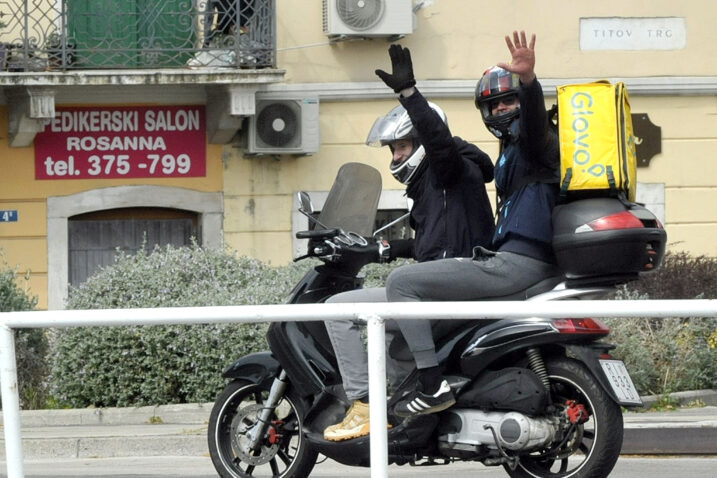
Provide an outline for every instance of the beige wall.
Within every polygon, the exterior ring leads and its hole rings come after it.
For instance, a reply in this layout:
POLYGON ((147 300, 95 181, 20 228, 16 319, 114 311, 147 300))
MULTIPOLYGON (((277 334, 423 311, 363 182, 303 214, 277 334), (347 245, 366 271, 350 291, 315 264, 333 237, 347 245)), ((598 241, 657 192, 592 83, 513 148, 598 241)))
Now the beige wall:
MULTIPOLYGON (((543 83, 554 85, 604 78, 625 80, 630 92, 633 113, 647 113, 653 123, 662 128, 662 153, 651 160, 650 167, 638 169, 638 181, 664 189, 666 225, 670 249, 717 256, 717 213, 711 205, 717 204, 717 168, 714 157, 717 150, 717 99, 713 88, 699 94, 685 86, 690 77, 701 78, 714 86, 717 73, 717 42, 713 41, 717 7, 708 0, 629 2, 622 1, 578 2, 567 0, 526 1, 516 0, 493 4, 471 0, 434 0, 417 12, 415 32, 399 41, 411 49, 419 90, 440 92, 431 97, 445 109, 453 133, 473 142, 495 158, 498 143, 484 128, 472 103, 472 87, 487 66, 510 58, 503 37, 517 28, 536 33, 537 72, 543 83), (661 51, 580 51, 579 25, 580 17, 685 17, 687 40, 685 49, 661 51), (680 92, 678 97, 669 86, 674 84, 680 92)), ((241 252, 278 264, 290 261, 292 195, 298 190, 328 190, 339 165, 347 161, 366 161, 382 171, 386 190, 402 188, 388 173, 388 152, 364 146, 363 141, 375 118, 396 105, 393 93, 376 80, 375 68, 390 69, 386 38, 329 43, 322 31, 322 14, 320 1, 278 0, 279 67, 287 70, 285 88, 299 95, 305 90, 320 95, 321 149, 311 157, 244 158, 239 148, 232 148, 225 173, 226 215, 225 230, 227 243, 241 252), (377 91, 360 95, 324 94, 322 90, 352 91, 356 86, 377 91)), ((554 104, 554 89, 546 88, 546 105, 554 104)))
MULTIPOLYGON (((653 158, 648 168, 638 168, 638 180, 664 191, 664 211, 670 249, 717 256, 717 213, 712 205, 717 203, 717 60, 717 44, 714 40, 717 6, 710 0, 577 2, 573 0, 507 0, 498 4, 473 0, 432 0, 416 13, 416 31, 399 41, 411 49, 419 88, 446 110, 453 133, 477 144, 495 158, 498 142, 486 131, 473 105, 472 89, 485 67, 510 58, 503 37, 517 27, 536 33, 537 72, 546 89, 546 104, 552 105, 554 85, 601 78, 622 79, 628 84, 633 112, 648 113, 653 123, 662 128, 662 154, 653 158), (669 51, 580 51, 579 24, 580 17, 684 17, 688 38, 685 49, 669 51)), ((297 190, 327 191, 340 165, 351 160, 369 163, 381 170, 386 191, 403 189, 388 173, 389 152, 362 144, 374 119, 396 105, 395 95, 374 76, 375 68, 390 69, 387 48, 391 44, 382 38, 330 43, 322 31, 321 0, 278 0, 278 67, 286 70, 286 83, 264 86, 267 91, 317 95, 320 100, 321 149, 312 156, 247 157, 242 153, 241 134, 234 143, 223 146, 207 145, 207 178, 119 181, 34 181, 34 149, 7 147, 7 109, 0 105, 0 155, 4 169, 0 175, 0 209, 18 209, 23 221, 16 223, 0 223, 0 245, 7 253, 9 263, 31 272, 31 290, 40 296, 40 306, 45 308, 48 285, 47 197, 78 194, 112 186, 158 185, 224 193, 224 242, 234 250, 277 265, 292 260, 292 200, 297 190)))
MULTIPOLYGON (((434 0, 426 3, 433 4, 418 11, 415 32, 400 41, 412 50, 417 78, 430 79, 444 78, 461 79, 478 78, 487 65, 510 59, 502 37, 517 28, 537 33, 538 76, 560 78, 615 76, 717 75, 717 44, 714 40, 714 28, 717 12, 713 2, 706 0, 686 0, 679 2, 668 0, 635 1, 609 0, 590 2, 567 0, 505 0, 499 3, 474 0, 434 0), (686 17, 687 31, 687 49, 672 51, 580 51, 578 33, 580 17, 686 17)), ((279 66, 288 70, 287 80, 295 82, 370 81, 375 79, 373 69, 389 64, 383 39, 301 48, 296 47, 326 43, 322 30, 321 1, 282 0, 277 2, 279 37, 279 66)))

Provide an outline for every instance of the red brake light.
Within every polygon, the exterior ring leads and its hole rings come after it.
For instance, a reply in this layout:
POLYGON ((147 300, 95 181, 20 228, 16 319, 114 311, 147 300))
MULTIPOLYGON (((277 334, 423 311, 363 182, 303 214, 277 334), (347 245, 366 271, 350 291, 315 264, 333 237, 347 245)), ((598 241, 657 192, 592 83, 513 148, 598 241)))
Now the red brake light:
POLYGON ((569 319, 554 319, 553 322, 559 333, 564 334, 608 334, 610 330, 605 324, 596 319, 588 318, 577 319, 571 318, 569 319))
POLYGON ((625 211, 618 213, 596 219, 588 223, 587 225, 592 231, 609 230, 635 228, 643 228, 644 226, 640 219, 628 211, 625 211))

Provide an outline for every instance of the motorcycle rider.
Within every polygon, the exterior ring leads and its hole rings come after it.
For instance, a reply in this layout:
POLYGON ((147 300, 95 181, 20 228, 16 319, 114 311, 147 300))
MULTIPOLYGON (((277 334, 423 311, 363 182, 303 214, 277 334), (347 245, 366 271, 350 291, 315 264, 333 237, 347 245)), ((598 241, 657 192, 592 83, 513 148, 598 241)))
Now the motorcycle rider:
MULTIPOLYGON (((504 296, 524 290, 544 279, 559 274, 551 244, 552 236, 551 213, 559 195, 559 147, 557 137, 549 127, 542 89, 535 75, 535 34, 527 43, 525 31, 504 37, 512 57, 511 64, 501 63, 487 70, 477 84, 475 101, 486 127, 500 140, 500 154, 494 171, 498 196, 497 226, 490 250, 480 247, 476 248, 472 259, 458 258, 404 266, 392 271, 387 280, 387 297, 389 301, 465 301, 504 296)), ((395 405, 394 413, 399 416, 433 413, 453 404, 452 394, 438 367, 432 337, 421 337, 420 341, 408 332, 418 320, 398 321, 417 363, 419 375, 439 375, 438 379, 432 379, 433 387, 426 387, 427 380, 422 380, 414 391, 395 405), (433 365, 426 369, 425 364, 433 365)))
MULTIPOLYGON (((409 49, 392 44, 389 50, 393 74, 376 69, 376 74, 397 93, 401 104, 376 121, 367 139, 367 144, 390 147, 392 154, 390 169, 396 179, 407 186, 406 195, 414 201, 410 216, 410 223, 415 232, 415 239, 397 240, 369 247, 385 262, 399 257, 414 258, 420 263, 448 257, 469 257, 474 246, 488 244, 494 232, 494 222, 485 184, 493 179, 493 165, 487 154, 461 138, 452 136, 443 111, 436 105, 427 101, 416 88, 409 49)), ((359 325, 350 319, 326 322, 341 374, 345 393, 352 404, 342 422, 329 426, 324 433, 325 440, 338 441, 369 434, 368 381, 368 357, 361 338, 359 325)), ((386 302, 385 288, 352 290, 332 297, 327 302, 386 302)), ((420 320, 416 327, 426 328, 418 336, 431 335, 431 323, 420 320)), ((387 324, 387 339, 392 338, 391 332, 398 332, 398 326, 390 320, 387 324)), ((395 383, 396 367, 389 363, 387 368, 395 383)))

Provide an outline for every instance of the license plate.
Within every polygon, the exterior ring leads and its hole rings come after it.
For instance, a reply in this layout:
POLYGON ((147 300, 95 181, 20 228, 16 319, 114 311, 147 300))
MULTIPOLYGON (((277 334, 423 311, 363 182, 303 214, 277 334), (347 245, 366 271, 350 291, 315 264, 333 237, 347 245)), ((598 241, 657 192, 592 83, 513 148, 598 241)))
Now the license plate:
POLYGON ((623 362, 619 360, 599 360, 600 364, 616 396, 621 403, 628 404, 634 404, 641 405, 642 402, 625 366, 623 362))

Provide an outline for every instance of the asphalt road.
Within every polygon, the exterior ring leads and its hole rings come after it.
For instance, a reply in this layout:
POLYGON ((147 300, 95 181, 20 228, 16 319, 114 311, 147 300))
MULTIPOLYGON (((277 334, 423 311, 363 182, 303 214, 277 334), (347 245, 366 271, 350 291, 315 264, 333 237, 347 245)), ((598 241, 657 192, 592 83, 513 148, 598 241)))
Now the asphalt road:
MULTIPOLYGON (((24 464, 25 478, 43 478, 47 477, 64 478, 89 477, 102 478, 106 477, 119 478, 217 478, 209 458, 199 457, 153 457, 141 458, 108 458, 29 461, 24 464)), ((622 456, 609 478, 668 478, 677 477, 703 478, 712 477, 717 469, 717 456, 699 457, 628 457, 622 456)), ((389 477, 444 478, 454 478, 464 476, 492 478, 507 477, 506 473, 500 468, 490 468, 477 464, 458 463, 446 466, 430 467, 389 466, 389 477)), ((366 468, 355 468, 338 465, 328 461, 316 466, 311 476, 319 478, 329 477, 336 478, 370 477, 370 470, 366 468)), ((5 463, 2 463, 2 476, 6 476, 5 471, 5 463)))

